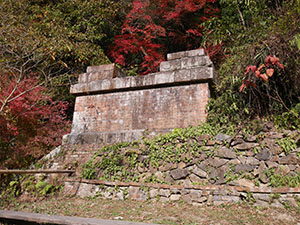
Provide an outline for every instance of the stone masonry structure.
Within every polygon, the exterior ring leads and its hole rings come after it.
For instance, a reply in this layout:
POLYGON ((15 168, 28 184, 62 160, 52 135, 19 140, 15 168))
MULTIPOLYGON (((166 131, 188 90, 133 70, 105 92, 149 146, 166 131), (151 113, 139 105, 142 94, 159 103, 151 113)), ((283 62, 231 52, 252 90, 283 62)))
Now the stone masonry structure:
MULTIPOLYGON (((75 177, 65 179, 65 194, 86 197, 96 196, 107 199, 123 200, 124 199, 160 201, 164 202, 181 200, 194 205, 217 205, 229 203, 247 202, 256 206, 269 206, 282 208, 288 206, 297 208, 300 203, 300 189, 299 185, 300 169, 300 147, 296 146, 284 150, 285 142, 293 140, 299 146, 300 138, 300 131, 287 131, 279 132, 265 127, 263 131, 256 135, 248 135, 241 132, 233 136, 219 134, 215 136, 201 135, 195 138, 194 143, 201 143, 202 149, 198 148, 198 154, 192 155, 183 154, 179 162, 160 162, 159 167, 135 167, 134 174, 140 179, 129 181, 109 181, 101 179, 101 170, 97 171, 99 175, 93 179, 79 179, 75 177), (278 182, 289 180, 291 186, 280 186, 278 182), (148 178, 153 178, 150 182, 148 178), (192 160, 185 160, 187 158, 192 160)), ((133 149, 129 147, 119 151, 121 156, 130 151, 138 155, 137 160, 139 165, 150 156, 142 154, 140 148, 133 149)), ((97 162, 101 163, 101 154, 97 162)))
POLYGON ((120 142, 121 141, 131 141, 137 139, 147 131, 151 134, 162 133, 177 128, 182 128, 198 124, 206 119, 206 113, 205 108, 210 95, 209 84, 214 78, 214 71, 212 63, 208 56, 205 56, 203 48, 195 50, 168 54, 168 61, 160 63, 160 72, 151 74, 144 76, 126 77, 114 64, 88 67, 86 73, 80 75, 77 84, 71 86, 71 93, 76 95, 75 109, 71 133, 65 139, 65 144, 72 145, 92 145, 96 147, 103 144, 120 142))
POLYGON ((163 149, 171 152, 177 149, 181 150, 178 159, 168 161, 164 157, 154 165, 145 163, 150 156, 143 139, 137 140, 142 136, 150 137, 158 133, 165 133, 177 128, 184 128, 198 124, 206 119, 205 109, 210 93, 209 85, 214 79, 214 71, 212 63, 201 48, 197 50, 167 54, 168 61, 160 63, 160 72, 144 76, 126 77, 114 64, 88 67, 86 73, 80 75, 77 83, 71 87, 71 93, 76 95, 75 110, 71 133, 65 136, 62 145, 45 158, 45 167, 53 169, 72 169, 76 171, 71 178, 61 177, 65 184, 65 195, 76 195, 82 197, 92 196, 121 200, 126 199, 160 201, 183 201, 196 205, 216 205, 246 201, 258 206, 293 207, 300 205, 300 131, 276 130, 272 124, 266 123, 259 126, 255 135, 239 129, 232 137, 222 133, 215 136, 204 134, 198 134, 185 140, 179 137, 172 142, 165 141, 163 149), (111 152, 98 151, 104 144, 134 141, 133 146, 123 147, 113 153, 123 157, 119 164, 136 163, 133 167, 122 167, 123 172, 128 169, 126 180, 110 179, 103 175, 105 161, 111 152), (83 178, 83 169, 90 162, 88 169, 95 172, 95 176, 83 178), (133 156, 134 161, 125 161, 129 154, 133 156), (290 187, 285 187, 287 182, 290 187), (127 176, 133 174, 131 178, 127 176))

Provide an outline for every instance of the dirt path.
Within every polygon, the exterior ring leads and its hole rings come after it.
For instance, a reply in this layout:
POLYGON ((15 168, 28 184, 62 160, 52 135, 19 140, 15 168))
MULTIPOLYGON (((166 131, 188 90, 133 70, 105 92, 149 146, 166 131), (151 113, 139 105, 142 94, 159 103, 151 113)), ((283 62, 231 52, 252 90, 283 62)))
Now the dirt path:
POLYGON ((9 207, 0 207, 1 209, 18 210, 28 212, 41 213, 65 216, 74 216, 91 218, 112 219, 150 223, 169 224, 223 224, 270 224, 291 225, 296 224, 300 225, 300 209, 286 209, 260 208, 252 207, 242 203, 234 205, 213 206, 209 207, 190 205, 182 202, 174 203, 148 202, 140 202, 127 200, 121 201, 106 200, 97 198, 90 199, 74 198, 51 198, 42 200, 17 202, 9 207))

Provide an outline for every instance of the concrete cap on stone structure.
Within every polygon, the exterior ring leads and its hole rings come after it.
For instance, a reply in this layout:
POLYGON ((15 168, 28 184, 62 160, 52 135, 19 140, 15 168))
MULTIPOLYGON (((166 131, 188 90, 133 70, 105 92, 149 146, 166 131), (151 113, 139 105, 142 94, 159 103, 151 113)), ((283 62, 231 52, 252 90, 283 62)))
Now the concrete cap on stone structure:
POLYGON ((79 83, 85 83, 100 80, 108 79, 112 79, 118 77, 123 77, 126 75, 114 64, 106 64, 108 65, 91 66, 87 67, 87 69, 86 73, 80 74, 78 80, 79 83))
POLYGON ((212 62, 208 56, 194 56, 192 57, 184 57, 180 59, 171 60, 167 61, 161 62, 160 67, 160 71, 162 72, 180 70, 185 69, 189 69, 206 66, 209 67, 213 66, 212 62))
POLYGON ((205 52, 203 48, 199 49, 197 49, 188 51, 184 51, 172 53, 167 54, 167 60, 172 60, 179 59, 185 57, 203 56, 205 55, 205 52))
POLYGON ((169 54, 167 55, 168 61, 161 62, 160 67, 160 72, 149 74, 145 76, 125 77, 124 73, 114 64, 95 66, 90 66, 87 68, 87 72, 79 75, 78 84, 72 85, 70 92, 73 94, 78 95, 100 93, 105 92, 105 93, 131 89, 132 90, 145 89, 151 87, 156 87, 164 85, 171 86, 185 83, 196 83, 209 82, 215 79, 213 65, 209 57, 205 55, 204 49, 197 49, 195 50, 178 52, 169 54))
POLYGON ((214 71, 212 67, 205 67, 201 66, 203 67, 199 67, 188 69, 184 69, 171 72, 161 72, 143 76, 129 77, 109 79, 99 80, 89 82, 85 83, 79 83, 71 86, 70 93, 75 95, 79 95, 83 94, 101 92, 111 92, 116 90, 141 89, 163 85, 169 85, 181 83, 200 82, 206 82, 214 79, 214 71))
POLYGON ((89 73, 93 72, 97 72, 108 71, 106 70, 110 71, 114 70, 115 66, 115 64, 107 64, 105 65, 93 66, 89 66, 87 67, 87 71, 85 72, 89 73))

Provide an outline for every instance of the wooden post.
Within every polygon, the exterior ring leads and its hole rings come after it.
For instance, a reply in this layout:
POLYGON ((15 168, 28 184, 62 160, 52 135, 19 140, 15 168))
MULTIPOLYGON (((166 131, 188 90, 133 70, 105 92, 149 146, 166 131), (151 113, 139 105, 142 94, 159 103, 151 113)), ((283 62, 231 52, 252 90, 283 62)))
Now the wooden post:
POLYGON ((32 174, 43 173, 47 174, 54 173, 73 173, 76 171, 74 170, 0 170, 0 174, 32 174))

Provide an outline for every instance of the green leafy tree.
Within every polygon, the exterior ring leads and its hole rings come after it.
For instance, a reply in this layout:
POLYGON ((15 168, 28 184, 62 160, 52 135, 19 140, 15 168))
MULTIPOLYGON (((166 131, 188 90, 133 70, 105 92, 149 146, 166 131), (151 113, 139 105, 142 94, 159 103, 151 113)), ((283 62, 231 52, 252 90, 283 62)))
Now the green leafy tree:
MULTIPOLYGON (((26 166, 61 143, 61 138, 70 124, 66 120, 65 110, 67 109, 65 100, 69 101, 71 110, 73 98, 69 93, 69 83, 76 79, 77 74, 84 71, 87 65, 108 63, 110 62, 105 53, 107 44, 119 29, 120 17, 118 13, 120 3, 107 0, 58 0, 54 1, 42 0, 22 0, 18 1, 2 0, 0 4, 0 122, 0 161, 2 167, 21 167, 26 166)), ((73 115, 70 110, 68 115, 73 115)))
POLYGON ((36 56, 34 61, 36 70, 41 77, 53 77, 58 79, 52 79, 49 85, 54 86, 53 93, 57 99, 70 100, 72 99, 68 93, 69 85, 71 81, 76 79, 76 74, 83 72, 87 66, 100 64, 111 63, 106 55, 107 47, 112 41, 113 36, 119 31, 122 18, 119 13, 121 3, 108 0, 59 0, 55 1, 41 0, 22 0, 18 1, 4 0, 0 2, 0 42, 1 54, 0 58, 2 63, 0 66, 22 64, 19 55, 31 54, 36 56))
MULTIPOLYGON (((295 113, 288 113, 292 108, 297 109, 297 104, 300 98, 300 83, 299 62, 300 52, 297 43, 298 43, 299 27, 298 22, 300 18, 300 0, 287 1, 281 0, 272 1, 266 0, 237 0, 233 1, 225 0, 220 0, 220 17, 211 20, 206 22, 206 26, 209 31, 207 37, 215 43, 223 39, 225 52, 227 56, 220 64, 216 65, 218 76, 218 82, 216 85, 216 99, 212 101, 209 106, 210 113, 208 118, 210 122, 217 122, 226 123, 230 122, 239 123, 243 121, 257 117, 275 117, 280 114, 284 113, 285 117, 277 119, 280 121, 291 121, 296 118, 295 113), (262 69, 262 74, 256 74, 265 79, 259 81, 257 85, 253 85, 247 78, 245 81, 245 71, 248 76, 251 69, 246 65, 253 65, 258 67, 265 62, 266 57, 270 55, 280 60, 281 69, 275 70, 274 75, 269 71, 262 69), (250 87, 245 91, 239 94, 239 89, 243 84, 250 87), (288 114, 292 118, 285 118, 288 114)), ((290 126, 285 123, 286 128, 290 126)), ((254 74, 255 70, 250 74, 254 74)))

